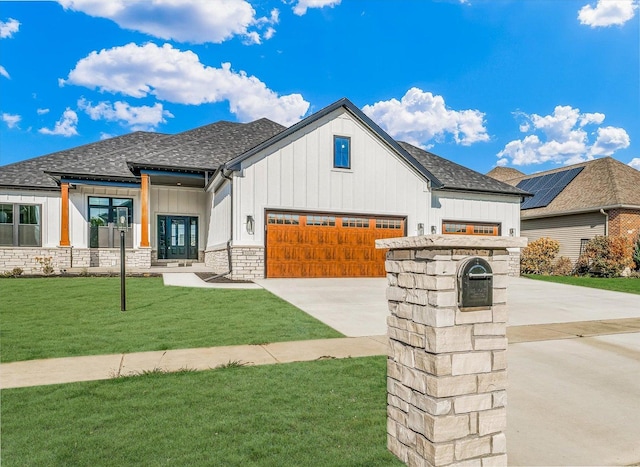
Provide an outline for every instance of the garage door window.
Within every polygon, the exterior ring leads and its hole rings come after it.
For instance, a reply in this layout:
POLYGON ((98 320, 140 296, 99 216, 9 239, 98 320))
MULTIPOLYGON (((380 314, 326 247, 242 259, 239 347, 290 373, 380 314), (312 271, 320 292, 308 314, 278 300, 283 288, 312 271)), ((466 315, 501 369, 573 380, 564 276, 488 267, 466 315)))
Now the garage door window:
POLYGON ((306 219, 306 226, 336 226, 336 218, 333 216, 315 216, 309 215, 306 219))
POLYGON ((369 228, 369 219, 365 218, 346 217, 342 219, 342 226, 349 228, 369 228))
POLYGON ((376 229, 395 229, 399 230, 403 229, 403 221, 396 219, 376 219, 376 229))
POLYGON ((443 234, 473 235, 482 236, 499 236, 499 224, 477 223, 442 222, 442 230, 443 234))
POLYGON ((294 214, 272 213, 268 213, 268 224, 285 225, 299 225, 300 221, 299 219, 299 215, 294 214))

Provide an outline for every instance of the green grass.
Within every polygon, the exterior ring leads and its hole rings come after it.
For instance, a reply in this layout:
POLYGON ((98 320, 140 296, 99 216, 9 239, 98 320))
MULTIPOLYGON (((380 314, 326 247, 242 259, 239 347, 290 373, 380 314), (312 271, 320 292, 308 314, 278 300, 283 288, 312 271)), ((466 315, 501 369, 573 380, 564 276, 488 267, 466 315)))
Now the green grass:
POLYGON ((595 288, 614 291, 630 293, 636 294, 640 294, 640 278, 608 278, 586 277, 562 276, 528 275, 524 276, 531 279, 550 282, 595 288))
POLYGON ((127 278, 127 312, 120 312, 120 278, 52 278, 33 279, 0 279, 0 318, 1 362, 44 358, 202 347, 301 340, 340 337, 340 333, 328 327, 295 307, 264 290, 205 289, 164 286, 161 278, 127 278))
POLYGON ((386 450, 386 360, 383 356, 251 367, 237 367, 210 371, 169 374, 151 374, 103 381, 7 390, 2 391, 2 440, 1 463, 3 467, 18 466, 191 465, 258 466, 384 466, 403 465, 386 450))

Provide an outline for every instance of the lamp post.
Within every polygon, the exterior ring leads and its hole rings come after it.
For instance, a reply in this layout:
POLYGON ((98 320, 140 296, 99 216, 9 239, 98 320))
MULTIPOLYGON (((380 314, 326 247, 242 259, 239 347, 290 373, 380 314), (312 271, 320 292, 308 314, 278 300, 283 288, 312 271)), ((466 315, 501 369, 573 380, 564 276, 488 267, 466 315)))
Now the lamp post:
POLYGON ((117 222, 117 226, 120 231, 120 265, 121 287, 121 310, 122 312, 126 311, 126 297, 125 274, 126 255, 125 246, 125 232, 128 227, 128 207, 117 207, 116 210, 117 222))

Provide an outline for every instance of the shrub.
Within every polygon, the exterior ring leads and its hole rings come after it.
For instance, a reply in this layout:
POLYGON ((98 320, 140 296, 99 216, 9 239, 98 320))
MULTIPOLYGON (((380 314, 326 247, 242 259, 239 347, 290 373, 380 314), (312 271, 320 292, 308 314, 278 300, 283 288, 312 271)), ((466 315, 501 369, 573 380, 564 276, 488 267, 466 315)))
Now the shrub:
POLYGON ((521 274, 551 274, 553 269, 554 260, 559 251, 559 242, 550 238, 544 237, 530 243, 521 251, 521 274))
POLYGON ((632 257, 635 263, 635 269, 636 271, 640 271, 640 234, 639 234, 636 240, 634 247, 633 255, 632 257))
POLYGON ((583 274, 587 273, 607 277, 613 277, 618 276, 628 267, 633 267, 632 252, 632 246, 628 240, 623 237, 601 236, 596 236, 587 243, 583 253, 578 260, 576 269, 583 274))
POLYGON ((574 269, 573 263, 568 257, 562 256, 556 260, 553 264, 552 275, 561 276, 568 276, 572 274, 574 269))
POLYGON ((1 274, 5 277, 18 277, 23 274, 23 272, 22 268, 18 267, 14 267, 11 271, 5 271, 1 274))

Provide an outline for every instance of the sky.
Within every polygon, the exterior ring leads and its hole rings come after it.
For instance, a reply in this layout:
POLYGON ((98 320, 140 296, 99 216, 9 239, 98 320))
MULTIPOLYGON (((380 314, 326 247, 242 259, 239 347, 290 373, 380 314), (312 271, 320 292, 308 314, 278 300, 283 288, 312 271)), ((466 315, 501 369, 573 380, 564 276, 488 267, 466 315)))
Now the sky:
POLYGON ((397 140, 405 141, 485 174, 496 166, 512 167, 529 174, 609 155, 640 170, 640 0, 91 0, 60 0, 47 2, 0 1, 0 166, 136 131, 176 133, 221 120, 246 122, 265 117, 288 126, 345 96, 397 140))

